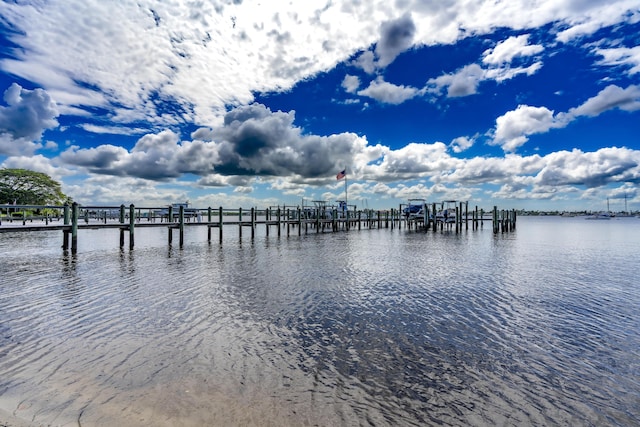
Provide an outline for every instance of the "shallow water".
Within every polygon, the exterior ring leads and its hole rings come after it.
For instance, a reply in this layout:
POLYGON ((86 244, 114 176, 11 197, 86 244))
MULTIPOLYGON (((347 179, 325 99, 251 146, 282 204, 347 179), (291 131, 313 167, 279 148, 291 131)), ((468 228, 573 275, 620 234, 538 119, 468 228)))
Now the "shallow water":
POLYGON ((640 254, 640 219, 628 218, 605 221, 586 221, 582 218, 521 218, 515 233, 493 235, 490 229, 432 233, 386 229, 285 236, 265 236, 262 227, 253 241, 246 235, 240 241, 234 227, 226 226, 223 244, 206 242, 206 229, 188 228, 183 249, 167 246, 166 230, 137 228, 135 250, 119 250, 117 230, 80 230, 77 255, 61 251, 61 232, 0 234, 0 407, 34 423, 48 425, 271 425, 275 426, 428 425, 637 425, 640 421, 640 289, 637 278, 637 261, 640 254))

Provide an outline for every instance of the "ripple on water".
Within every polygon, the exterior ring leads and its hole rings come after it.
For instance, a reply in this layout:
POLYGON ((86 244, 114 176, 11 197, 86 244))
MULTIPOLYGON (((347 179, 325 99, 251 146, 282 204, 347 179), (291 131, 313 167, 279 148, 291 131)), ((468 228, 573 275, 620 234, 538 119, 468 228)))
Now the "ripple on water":
POLYGON ((621 235, 609 243, 597 237, 578 246, 572 241, 540 236, 541 225, 533 222, 511 236, 493 235, 487 230, 458 234, 375 230, 282 237, 258 235, 253 242, 226 235, 224 244, 208 244, 202 236, 188 235, 185 248, 166 247, 166 235, 144 229, 133 252, 110 247, 112 234, 92 246, 89 240, 77 255, 61 254, 57 235, 19 238, 24 248, 18 253, 4 235, 0 235, 2 282, 0 286, 0 407, 42 424, 226 425, 629 425, 639 418, 639 295, 633 265, 622 252, 640 251, 621 235), (602 245, 609 255, 606 263, 601 259, 602 245))

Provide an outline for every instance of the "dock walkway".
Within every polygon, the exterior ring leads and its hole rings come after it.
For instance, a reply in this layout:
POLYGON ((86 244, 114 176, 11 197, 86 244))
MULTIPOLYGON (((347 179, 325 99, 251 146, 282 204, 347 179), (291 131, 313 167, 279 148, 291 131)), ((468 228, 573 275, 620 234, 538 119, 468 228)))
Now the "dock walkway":
POLYGON ((252 240, 258 226, 265 226, 267 237, 273 227, 278 237, 285 231, 288 237, 294 229, 300 235, 311 230, 317 232, 380 228, 437 231, 449 230, 457 233, 469 228, 469 222, 473 229, 482 228, 485 221, 492 221, 494 233, 511 231, 515 229, 516 218, 515 211, 499 211, 495 206, 489 216, 476 207, 474 211, 462 213, 462 202, 454 223, 441 221, 434 215, 429 215, 430 209, 425 204, 424 215, 419 217, 404 215, 401 209, 379 210, 339 211, 335 209, 330 212, 306 208, 289 209, 271 208, 260 210, 256 208, 244 209, 205 208, 199 209, 179 207, 179 209, 129 206, 80 206, 75 203, 69 206, 19 205, 0 205, 0 233, 35 232, 57 230, 63 233, 62 248, 77 252, 78 231, 85 229, 104 229, 111 228, 120 230, 120 247, 125 247, 125 234, 129 236, 129 248, 134 249, 135 228, 162 227, 168 229, 168 245, 173 244, 173 230, 178 230, 180 247, 184 244, 184 227, 206 227, 209 242, 212 238, 212 230, 217 228, 220 244, 223 239, 223 229, 237 226, 239 238, 243 237, 243 229, 248 228, 252 240))

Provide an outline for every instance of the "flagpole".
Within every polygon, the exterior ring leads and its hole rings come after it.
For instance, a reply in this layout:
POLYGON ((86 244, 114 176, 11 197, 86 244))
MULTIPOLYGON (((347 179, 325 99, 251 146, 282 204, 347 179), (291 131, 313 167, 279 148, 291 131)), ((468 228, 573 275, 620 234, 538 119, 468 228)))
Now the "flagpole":
POLYGON ((346 166, 345 168, 345 204, 347 212, 348 210, 348 204, 347 187, 347 179, 346 166))

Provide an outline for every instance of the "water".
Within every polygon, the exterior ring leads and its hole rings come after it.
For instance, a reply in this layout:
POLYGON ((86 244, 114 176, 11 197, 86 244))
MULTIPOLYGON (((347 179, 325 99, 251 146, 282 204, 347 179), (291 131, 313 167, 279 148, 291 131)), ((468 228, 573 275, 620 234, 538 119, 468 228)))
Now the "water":
POLYGON ((640 219, 632 218, 590 222, 580 218, 521 218, 515 233, 492 235, 490 228, 456 234, 381 229, 293 236, 265 236, 262 226, 253 242, 246 234, 240 242, 235 227, 226 227, 223 245, 206 242, 205 228, 188 228, 184 248, 167 247, 166 230, 137 228, 135 250, 119 250, 116 230, 80 230, 78 255, 62 253, 61 232, 0 234, 0 409, 38 425, 86 426, 137 425, 172 426, 363 426, 632 425, 640 424, 640 291, 636 263, 640 254, 640 219))

